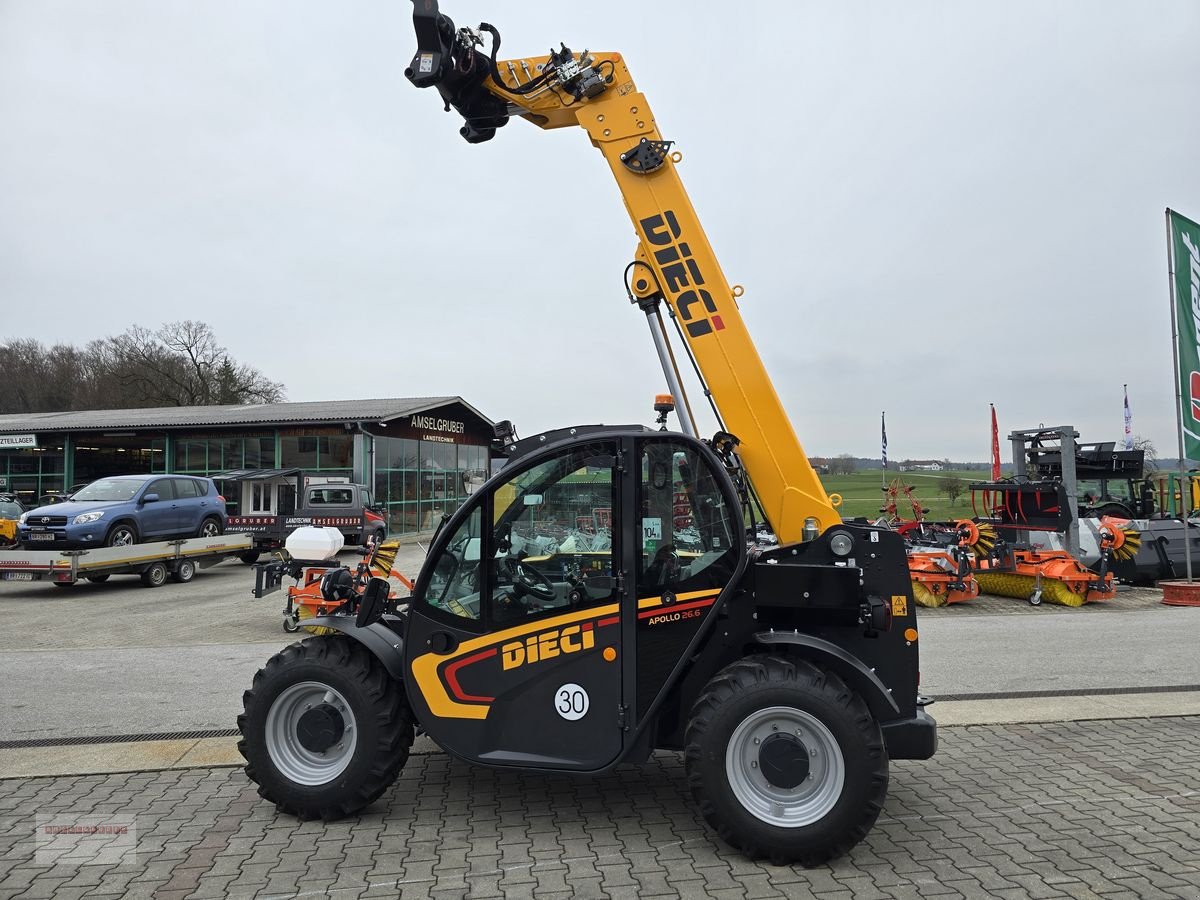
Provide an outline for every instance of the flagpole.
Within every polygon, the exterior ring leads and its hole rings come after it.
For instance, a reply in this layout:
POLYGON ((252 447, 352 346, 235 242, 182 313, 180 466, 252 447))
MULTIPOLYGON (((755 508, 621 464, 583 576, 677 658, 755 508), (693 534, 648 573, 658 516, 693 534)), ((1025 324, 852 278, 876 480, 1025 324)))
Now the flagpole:
POLYGON ((1171 314, 1175 385, 1180 494, 1182 515, 1186 576, 1189 583, 1193 580, 1192 562, 1190 549, 1191 543, 1189 531, 1190 495, 1190 485, 1187 475, 1187 461, 1184 456, 1183 422, 1182 417, 1182 395, 1178 338, 1177 307, 1177 299, 1175 295, 1175 266, 1173 236, 1170 217, 1171 211, 1168 207, 1165 212, 1168 260, 1169 297, 1171 314))
POLYGON ((887 468, 886 445, 886 411, 881 411, 881 432, 882 436, 881 455, 881 487, 886 490, 887 486, 887 468))

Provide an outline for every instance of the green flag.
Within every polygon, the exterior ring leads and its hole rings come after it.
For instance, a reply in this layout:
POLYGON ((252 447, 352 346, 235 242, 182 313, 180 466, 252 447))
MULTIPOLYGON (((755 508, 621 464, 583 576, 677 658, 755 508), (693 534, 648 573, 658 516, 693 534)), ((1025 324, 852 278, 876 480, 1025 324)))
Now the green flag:
POLYGON ((1190 460, 1200 460, 1200 225, 1168 209, 1167 214, 1175 318, 1177 327, 1177 358, 1180 394, 1180 416, 1184 456, 1190 460))

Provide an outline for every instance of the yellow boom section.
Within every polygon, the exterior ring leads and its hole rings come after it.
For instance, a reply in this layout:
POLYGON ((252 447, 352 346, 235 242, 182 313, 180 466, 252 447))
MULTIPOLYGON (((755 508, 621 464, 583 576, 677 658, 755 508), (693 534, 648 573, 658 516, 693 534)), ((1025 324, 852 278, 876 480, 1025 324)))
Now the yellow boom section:
MULTIPOLYGON (((509 110, 544 128, 582 126, 610 165, 641 243, 637 258, 652 269, 659 288, 675 314, 727 429, 741 441, 739 453, 769 522, 782 542, 801 541, 806 519, 815 519, 820 531, 841 521, 801 445, 745 325, 732 292, 678 174, 674 157, 653 171, 631 171, 620 158, 638 147, 642 140, 662 141, 645 96, 638 91, 620 54, 591 53, 597 68, 613 76, 606 91, 567 105, 561 92, 543 91, 529 98, 505 92, 487 80, 483 86, 509 104, 509 110)), ((533 57, 499 62, 498 70, 511 87, 521 84, 520 74, 540 73, 550 57, 533 57)), ((644 294, 637 284, 646 271, 639 265, 632 276, 637 293, 644 294)))

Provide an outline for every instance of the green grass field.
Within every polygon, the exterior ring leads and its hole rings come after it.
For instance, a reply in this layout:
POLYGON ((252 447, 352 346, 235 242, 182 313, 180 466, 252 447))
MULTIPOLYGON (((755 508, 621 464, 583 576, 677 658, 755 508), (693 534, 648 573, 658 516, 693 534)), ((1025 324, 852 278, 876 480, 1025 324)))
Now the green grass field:
MULTIPOLYGON (((985 471, 900 472, 888 470, 888 483, 898 479, 913 488, 913 494, 923 508, 929 509, 926 518, 936 521, 970 517, 974 515, 966 485, 974 481, 987 481, 989 476, 985 471), (949 477, 956 477, 963 482, 963 492, 953 504, 943 493, 939 483, 949 477)), ((866 470, 847 475, 821 475, 821 480, 827 492, 841 494, 844 500, 840 511, 844 518, 863 516, 872 520, 880 516, 880 508, 886 504, 886 496, 881 487, 881 470, 866 470)), ((911 507, 901 494, 899 509, 901 517, 907 519, 913 518, 911 507)))

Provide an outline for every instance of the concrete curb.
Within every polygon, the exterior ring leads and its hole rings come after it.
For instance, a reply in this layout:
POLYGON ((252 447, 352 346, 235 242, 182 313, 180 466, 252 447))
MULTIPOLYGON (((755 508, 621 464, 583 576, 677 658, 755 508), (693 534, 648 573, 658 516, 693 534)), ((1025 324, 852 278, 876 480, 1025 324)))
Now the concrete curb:
MULTIPOLYGON (((177 740, 160 740, 104 744, 87 744, 0 750, 0 780, 241 766, 244 762, 237 748, 236 736, 177 740)), ((1200 691, 1192 692, 1025 698, 941 702, 929 708, 941 728, 1014 724, 1191 716, 1200 716, 1200 691)), ((422 736, 412 748, 415 754, 438 753, 440 748, 422 736)))

